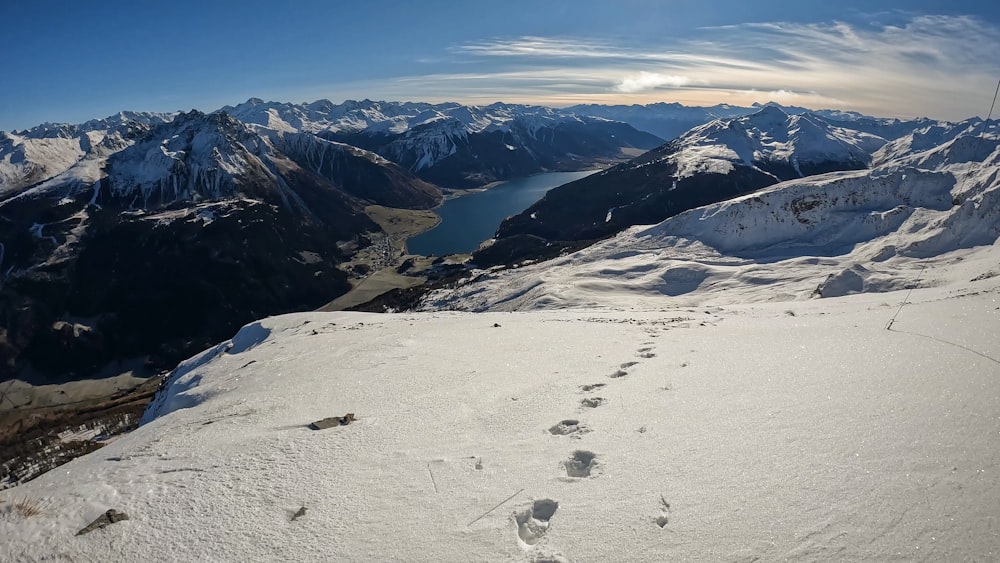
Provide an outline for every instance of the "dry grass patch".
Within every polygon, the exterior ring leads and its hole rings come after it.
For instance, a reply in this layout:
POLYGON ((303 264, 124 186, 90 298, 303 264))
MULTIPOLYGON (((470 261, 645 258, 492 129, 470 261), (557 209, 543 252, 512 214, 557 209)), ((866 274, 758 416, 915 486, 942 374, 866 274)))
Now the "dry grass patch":
POLYGON ((49 505, 48 501, 43 499, 31 498, 26 496, 13 502, 7 507, 7 514, 16 515, 24 519, 35 517, 43 514, 49 505))
POLYGON ((426 231, 436 226, 440 221, 440 217, 430 210, 411 210, 372 205, 365 208, 366 215, 380 226, 393 241, 401 241, 426 231))

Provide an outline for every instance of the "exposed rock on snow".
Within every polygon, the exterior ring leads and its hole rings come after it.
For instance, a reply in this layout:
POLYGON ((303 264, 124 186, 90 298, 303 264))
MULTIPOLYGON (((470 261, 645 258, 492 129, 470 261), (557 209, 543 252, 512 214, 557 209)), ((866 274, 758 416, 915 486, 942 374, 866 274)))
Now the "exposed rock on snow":
POLYGON ((338 426, 345 426, 355 421, 356 419, 354 413, 348 413, 344 416, 329 417, 309 424, 309 427, 314 430, 321 430, 331 428, 338 426))
POLYGON ((123 512, 114 509, 110 509, 81 530, 76 535, 78 536, 90 533, 98 529, 101 529, 118 522, 129 520, 129 516, 123 512))

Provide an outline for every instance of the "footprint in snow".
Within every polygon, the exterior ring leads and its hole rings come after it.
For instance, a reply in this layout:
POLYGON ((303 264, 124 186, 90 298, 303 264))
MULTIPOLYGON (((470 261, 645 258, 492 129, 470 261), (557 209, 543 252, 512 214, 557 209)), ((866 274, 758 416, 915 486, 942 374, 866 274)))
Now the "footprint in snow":
POLYGON ((582 399, 580 403, 582 408, 595 408, 605 403, 607 401, 601 397, 591 397, 582 399))
POLYGON ((594 384, 584 385, 580 387, 581 391, 585 392, 589 392, 596 389, 606 386, 606 384, 602 383, 596 383, 594 384))
POLYGON ((532 546, 539 542, 549 529, 551 520, 559 506, 557 501, 545 498, 533 501, 532 505, 520 511, 515 512, 513 516, 518 527, 518 539, 525 546, 532 546))
POLYGON ((569 459, 563 462, 568 477, 573 478, 585 478, 590 477, 598 465, 596 459, 598 454, 585 450, 576 450, 569 459))
POLYGON ((578 438, 580 433, 581 434, 589 432, 586 426, 582 425, 579 420, 573 419, 567 419, 561 421, 548 429, 548 432, 553 435, 573 435, 578 438))
POLYGON ((656 354, 652 352, 652 348, 646 347, 645 348, 641 348, 637 350, 639 357, 649 359, 647 358, 652 358, 656 356, 656 354))
POLYGON ((615 379, 624 377, 628 375, 628 372, 625 370, 638 364, 640 362, 635 361, 631 361, 620 364, 620 368, 613 373, 608 376, 615 379))

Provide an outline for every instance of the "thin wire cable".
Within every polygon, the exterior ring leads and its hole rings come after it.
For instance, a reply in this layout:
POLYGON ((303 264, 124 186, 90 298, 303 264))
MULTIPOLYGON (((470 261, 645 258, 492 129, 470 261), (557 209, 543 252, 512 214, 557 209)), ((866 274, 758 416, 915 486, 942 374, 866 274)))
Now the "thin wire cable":
POLYGON ((972 353, 998 364, 1000 364, 1000 360, 971 348, 964 345, 953 342, 932 336, 919 333, 896 329, 892 329, 891 332, 910 335, 924 338, 943 344, 955 347, 972 353))
POLYGON ((997 98, 1000 93, 1000 81, 999 79, 991 107, 986 121, 987 125, 990 120, 996 103, 997 98))
MULTIPOLYGON (((996 102, 1000 93, 1000 79, 998 82, 987 118, 983 123, 983 128, 981 133, 974 138, 981 141, 986 141, 986 135, 996 102)), ((970 174, 964 174, 958 188, 957 194, 964 194, 967 181, 969 180, 970 174)), ((982 143, 976 143, 981 146, 982 143)), ((978 145, 976 148, 980 148, 978 145)))
POLYGON ((978 138, 984 138, 988 129, 996 103, 997 99, 1000 94, 1000 80, 998 80, 997 86, 995 90, 994 97, 992 101, 988 115, 986 119, 983 123, 982 135, 978 138))
POLYGON ((905 305, 908 301, 911 294, 918 284, 926 267, 926 264, 924 264, 921 269, 916 279, 903 300, 896 312, 891 319, 885 328, 887 330, 891 330, 894 322, 901 311, 905 305))
POLYGON ((504 504, 512 499, 525 490, 524 487, 506 499, 502 501, 492 508, 474 520, 467 524, 467 527, 477 522, 486 516, 491 513, 504 504))
MULTIPOLYGON (((910 295, 916 287, 924 273, 924 269, 928 267, 925 263, 920 269, 920 273, 917 274, 917 279, 913 281, 913 285, 910 287, 910 291, 907 291, 902 303, 900 303, 895 315, 889 320, 889 324, 885 325, 885 330, 892 330, 892 323, 896 322, 896 318, 910 299, 910 295)), ((993 109, 997 103, 997 95, 1000 95, 1000 80, 997 80, 997 86, 993 93, 993 101, 990 105, 990 111, 986 116, 986 121, 983 122, 983 134, 986 135, 986 129, 989 125, 990 121, 993 117, 993 109)), ((967 175, 962 181, 962 187, 965 188, 965 181, 968 177, 967 175)), ((996 361, 995 359, 988 356, 984 356, 992 360, 996 361)), ((974 349, 969 351, 975 352, 974 349)), ((946 344, 954 344, 950 342, 946 344)))

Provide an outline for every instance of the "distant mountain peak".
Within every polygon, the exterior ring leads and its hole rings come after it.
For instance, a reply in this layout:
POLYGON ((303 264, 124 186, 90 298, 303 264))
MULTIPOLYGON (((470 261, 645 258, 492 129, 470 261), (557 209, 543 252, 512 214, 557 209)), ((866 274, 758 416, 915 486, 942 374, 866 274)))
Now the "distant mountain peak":
POLYGON ((769 103, 759 107, 761 108, 755 115, 776 115, 788 116, 789 114, 784 107, 774 103, 769 103))

